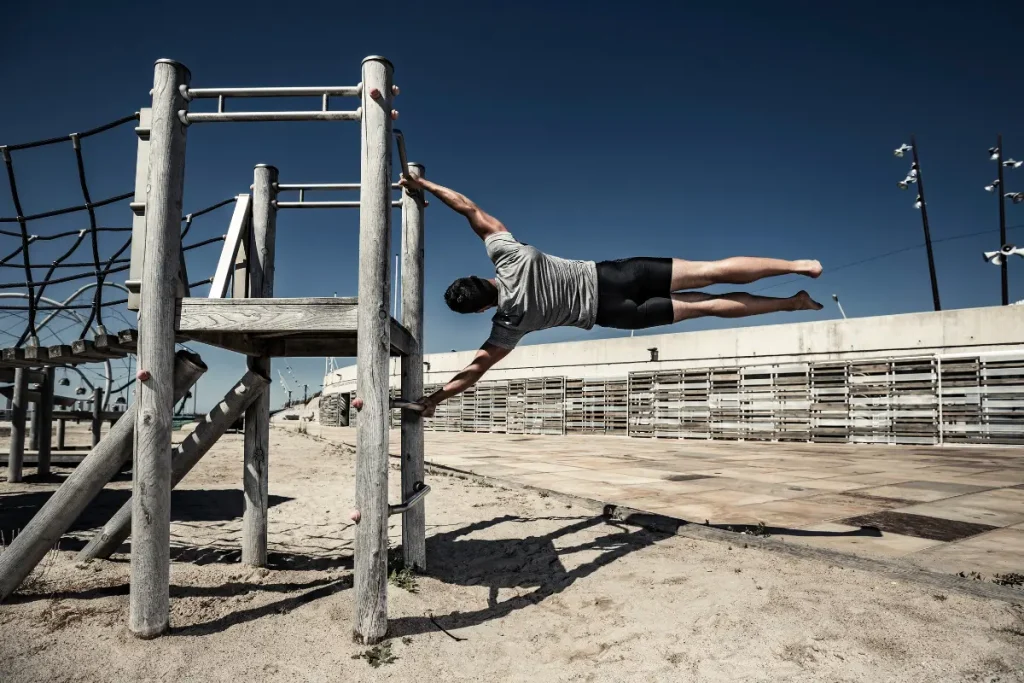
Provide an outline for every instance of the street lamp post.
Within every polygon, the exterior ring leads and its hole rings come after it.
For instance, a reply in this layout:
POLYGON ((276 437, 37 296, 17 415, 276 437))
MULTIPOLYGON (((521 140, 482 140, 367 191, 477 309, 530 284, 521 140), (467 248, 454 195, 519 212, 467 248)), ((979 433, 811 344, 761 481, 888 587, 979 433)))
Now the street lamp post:
POLYGON ((922 176, 915 136, 911 135, 910 144, 903 144, 894 151, 895 156, 902 158, 907 150, 912 152, 912 166, 906 177, 897 184, 900 189, 907 190, 911 184, 917 184, 918 188, 917 197, 914 206, 921 211, 922 220, 929 270, 934 308, 935 311, 941 311, 941 306, 928 219, 922 176))
POLYGON ((1016 203, 1020 203, 1024 198, 1022 193, 1005 192, 1004 173, 1004 168, 1020 168, 1024 163, 1013 159, 1004 159, 1003 154, 1002 136, 1000 133, 997 137, 997 146, 989 149, 990 159, 997 162, 997 179, 985 187, 986 191, 994 192, 997 197, 999 212, 1000 250, 996 252, 986 252, 985 256, 986 260, 1000 266, 1001 276, 1001 305, 1009 305, 1008 266, 1008 256, 1014 253, 1019 253, 1013 245, 1008 244, 1006 231, 1005 203, 1007 198, 1016 203))

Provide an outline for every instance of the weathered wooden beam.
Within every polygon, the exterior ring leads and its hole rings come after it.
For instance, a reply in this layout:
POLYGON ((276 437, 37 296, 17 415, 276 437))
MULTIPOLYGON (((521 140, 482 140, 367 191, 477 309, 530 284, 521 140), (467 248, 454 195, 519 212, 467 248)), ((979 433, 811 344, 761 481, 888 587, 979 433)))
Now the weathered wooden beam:
POLYGON ((357 353, 357 339, 353 336, 330 338, 308 337, 295 337, 266 340, 266 353, 273 357, 355 357, 357 353))
MULTIPOLYGON (((250 370, 204 418, 196 427, 174 450, 172 456, 172 488, 180 482, 228 429, 240 418, 248 407, 261 396, 268 393, 269 379, 250 370)), ((130 536, 132 504, 130 499, 118 511, 92 538, 79 554, 78 559, 108 558, 130 536)))
POLYGON ((97 361, 101 362, 107 360, 124 358, 126 354, 122 352, 97 348, 93 340, 74 340, 71 345, 73 356, 91 361, 97 361))
MULTIPOLYGON (((58 419, 68 420, 69 419, 77 421, 86 420, 92 421, 95 413, 91 410, 57 410, 54 415, 58 419)), ((124 411, 102 411, 99 417, 100 422, 113 421, 120 419, 124 411)))
MULTIPOLYGON (((357 302, 354 298, 315 298, 279 299, 267 301, 256 298, 236 299, 205 299, 199 298, 183 299, 178 302, 176 317, 177 330, 185 336, 195 332, 216 332, 258 334, 267 334, 281 332, 310 333, 339 332, 352 332, 356 330, 357 302)), ((255 256, 250 256, 250 270, 255 264, 255 256)))
POLYGON ((357 641, 369 644, 377 643, 385 637, 387 630, 388 443, 390 422, 389 359, 391 349, 389 315, 391 211, 390 187, 392 131, 391 116, 393 66, 381 57, 368 57, 363 63, 359 254, 357 383, 362 404, 357 430, 356 505, 359 515, 355 536, 354 599, 354 636, 357 641))
POLYGON ((95 447, 101 441, 101 429, 103 421, 103 398, 104 392, 102 388, 97 387, 93 389, 92 415, 91 426, 92 446, 95 447))
POLYGON ((251 216, 252 207, 250 194, 237 195, 235 206, 209 292, 208 299, 221 299, 226 297, 227 293, 236 264, 236 260, 240 247, 247 237, 247 231, 251 216))
POLYGON ((144 268, 141 281, 142 306, 139 321, 138 369, 149 378, 138 383, 136 404, 140 415, 136 431, 136 453, 133 477, 132 555, 130 572, 129 629, 136 636, 147 638, 162 634, 169 625, 170 460, 174 400, 172 383, 175 337, 175 298, 178 274, 187 127, 180 124, 179 111, 187 111, 188 103, 183 94, 191 76, 185 66, 170 60, 159 60, 155 66, 150 137, 144 268))
POLYGON ((11 426, 7 481, 13 483, 22 481, 23 458, 25 447, 25 427, 28 401, 26 396, 28 383, 27 378, 28 373, 19 367, 15 374, 15 379, 12 396, 11 413, 11 426))
MULTIPOLYGON (((64 453, 56 450, 51 452, 50 461, 51 466, 55 465, 66 466, 76 465, 84 461, 88 454, 88 450, 70 451, 65 449, 64 453)), ((23 457, 23 467, 38 467, 38 453, 31 451, 26 451, 23 457)), ((0 452, 0 466, 6 466, 9 457, 7 453, 0 452)))
POLYGON ((23 348, 24 354, 24 361, 33 363, 37 366, 46 366, 59 365, 60 363, 53 360, 49 355, 49 347, 41 346, 27 346, 23 348))
MULTIPOLYGON (((401 394, 408 400, 416 400, 424 394, 422 348, 423 344, 424 276, 424 199, 421 193, 412 193, 405 191, 402 198, 402 288, 402 317, 403 327, 414 347, 401 357, 401 394)), ((424 481, 424 422, 421 415, 408 409, 401 412, 401 481, 402 501, 409 500, 424 481)), ((403 560, 406 567, 426 570, 425 521, 425 500, 404 512, 402 516, 402 538, 403 560)), ((424 176, 424 166, 410 163, 405 172, 417 177, 424 176)), ((395 330, 393 326, 391 344, 395 346, 395 330)))
POLYGON ((39 414, 37 472, 38 477, 47 477, 50 473, 50 464, 52 445, 52 437, 54 406, 55 369, 51 367, 45 371, 45 378, 40 388, 42 396, 40 402, 36 404, 36 410, 39 414))
MULTIPOLYGON (((0 556, 0 602, 13 593, 32 570, 68 529, 99 492, 117 473, 131 456, 139 406, 138 401, 129 408, 103 441, 91 450, 74 471, 48 500, 0 556)), ((173 376, 173 394, 179 399, 207 369, 199 356, 180 350, 175 360, 173 376)))
POLYGON ((391 327, 391 343, 392 351, 397 355, 408 355, 418 351, 418 345, 415 336, 411 334, 405 327, 396 321, 392 320, 391 327))
POLYGON ((134 329, 120 330, 117 335, 119 343, 122 347, 130 349, 134 352, 137 348, 138 338, 138 330, 134 329))
POLYGON ((188 340, 202 343, 247 355, 263 355, 266 351, 268 341, 257 338, 244 334, 217 332, 193 332, 188 335, 188 340))
POLYGON ((93 341, 95 350, 100 353, 117 354, 117 358, 122 358, 130 354, 134 354, 136 347, 134 343, 130 345, 122 344, 117 334, 96 334, 93 341))
POLYGON ((58 416, 57 423, 57 450, 60 451, 65 449, 66 423, 66 419, 62 416, 58 416))
POLYGON ((47 352, 50 362, 59 365, 77 365, 85 362, 89 362, 89 359, 75 356, 71 345, 65 344, 60 344, 47 347, 47 352))
POLYGON ((144 267, 146 240, 146 217, 145 212, 149 179, 149 154, 152 111, 148 106, 140 109, 139 125, 135 130, 138 138, 137 149, 134 198, 131 206, 133 213, 132 234, 129 276, 125 284, 129 292, 127 308, 134 311, 140 310, 140 289, 144 267))
MULTIPOLYGON (((267 516, 268 512, 270 400, 269 392, 265 392, 245 410, 243 457, 243 478, 242 563, 253 566, 265 566, 267 559, 267 516)), ((251 221, 249 284, 250 296, 257 298, 272 298, 274 285, 276 230, 276 185, 279 173, 273 166, 259 165, 254 168, 253 198, 251 221)), ((271 368, 270 355, 247 356, 248 369, 269 378, 271 368)), ((225 258, 225 270, 229 263, 225 258)))

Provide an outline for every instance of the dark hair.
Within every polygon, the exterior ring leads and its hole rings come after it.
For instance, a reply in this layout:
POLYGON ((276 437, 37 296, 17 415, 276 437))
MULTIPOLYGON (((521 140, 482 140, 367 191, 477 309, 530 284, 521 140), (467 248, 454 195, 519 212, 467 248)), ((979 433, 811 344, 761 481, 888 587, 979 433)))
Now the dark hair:
POLYGON ((456 279, 449 287, 445 293, 445 301, 451 310, 461 313, 476 313, 491 305, 496 305, 498 300, 498 290, 490 281, 474 276, 456 279))

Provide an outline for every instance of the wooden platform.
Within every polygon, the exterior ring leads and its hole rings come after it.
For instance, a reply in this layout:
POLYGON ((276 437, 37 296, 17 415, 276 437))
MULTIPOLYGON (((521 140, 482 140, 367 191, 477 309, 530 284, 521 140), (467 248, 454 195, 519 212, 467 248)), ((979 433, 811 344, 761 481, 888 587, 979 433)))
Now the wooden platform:
MULTIPOLYGON (((250 355, 266 355, 281 357, 355 356, 357 348, 357 325, 358 303, 356 298, 327 297, 323 298, 267 299, 215 299, 185 298, 180 300, 176 313, 176 329, 183 338, 250 355)), ((414 350, 414 342, 407 330, 392 317, 390 334, 392 355, 406 355, 414 350)))
POLYGON ((135 352, 137 345, 137 330, 127 329, 114 334, 98 334, 93 340, 82 339, 66 344, 51 346, 26 346, 17 348, 11 347, 0 350, 0 371, 0 381, 13 381, 13 367, 36 368, 45 366, 66 367, 89 363, 102 362, 109 359, 119 359, 135 352))
MULTIPOLYGON (((276 357, 355 357, 357 350, 358 299, 352 297, 323 297, 325 298, 263 299, 234 298, 226 299, 185 298, 178 301, 175 323, 178 341, 195 341, 250 355, 268 355, 276 357)), ((0 381, 13 382, 13 368, 28 368, 72 366, 125 357, 136 352, 138 331, 129 329, 113 334, 100 334, 91 340, 83 339, 62 345, 0 349, 0 381)), ((416 344, 408 332, 397 320, 391 318, 391 351, 394 356, 408 355, 416 344)))
MULTIPOLYGON (((53 450, 50 459, 51 465, 60 466, 74 466, 80 464, 90 452, 89 448, 84 447, 79 449, 73 449, 61 451, 53 450)), ((38 451, 26 450, 23 459, 23 466, 28 467, 34 467, 38 466, 38 451)), ((5 452, 0 452, 0 467, 6 467, 8 463, 9 454, 5 452)))

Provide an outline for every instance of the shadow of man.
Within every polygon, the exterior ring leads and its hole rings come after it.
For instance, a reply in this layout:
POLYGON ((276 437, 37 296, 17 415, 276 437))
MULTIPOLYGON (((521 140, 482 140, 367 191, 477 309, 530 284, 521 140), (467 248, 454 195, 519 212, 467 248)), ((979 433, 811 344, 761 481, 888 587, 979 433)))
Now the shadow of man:
MULTIPOLYGON (((499 618, 560 593, 577 581, 630 553, 647 547, 670 535, 641 529, 630 530, 612 523, 602 515, 590 517, 530 518, 506 515, 435 535, 427 538, 427 563, 429 575, 445 583, 468 586, 488 586, 488 599, 486 608, 468 612, 459 611, 440 617, 451 628, 474 626, 499 618), (571 522, 545 535, 500 539, 467 538, 472 534, 507 524, 533 523, 542 520, 551 520, 571 522), (608 525, 614 532, 596 537, 589 533, 578 543, 557 547, 555 541, 588 531, 602 525, 608 525), (597 556, 568 569, 563 561, 574 554, 596 552, 597 556), (504 589, 531 589, 531 591, 499 602, 499 590, 504 589)), ((394 636, 417 634, 443 627, 433 615, 422 617, 401 617, 391 621, 389 632, 394 636)))

